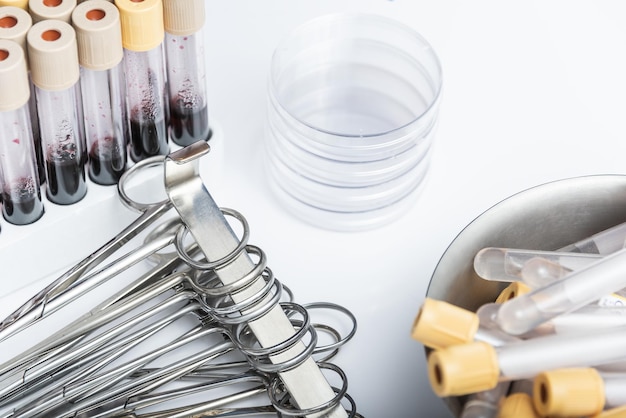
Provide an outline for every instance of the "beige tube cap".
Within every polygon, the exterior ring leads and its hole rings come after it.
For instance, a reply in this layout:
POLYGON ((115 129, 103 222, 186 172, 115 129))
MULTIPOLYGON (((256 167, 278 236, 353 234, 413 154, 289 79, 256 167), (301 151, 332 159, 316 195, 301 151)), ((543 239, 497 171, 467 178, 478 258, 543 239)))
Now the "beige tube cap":
POLYGON ((122 37, 123 47, 132 51, 147 51, 155 48, 163 42, 164 35, 163 10, 163 5, 161 0, 116 0, 115 3, 119 11, 122 31, 122 37))
POLYGON ((626 418, 626 405, 622 405, 624 406, 615 407, 615 408, 608 409, 590 417, 591 418, 626 418))
POLYGON ((0 0, 0 7, 5 6, 11 6, 20 8, 24 10, 27 10, 29 1, 27 0, 0 0))
POLYGON ((0 91, 3 91, 0 95, 0 111, 7 111, 19 109, 28 102, 30 95, 30 88, 24 50, 19 44, 11 40, 2 39, 0 42, 0 91))
POLYGON ((512 282, 497 296, 495 303, 503 303, 518 296, 528 293, 532 290, 529 286, 521 282, 512 282))
POLYGON ((28 7, 34 23, 35 23, 48 19, 60 20, 70 24, 72 11, 77 6, 77 0, 29 0, 28 7))
POLYGON ((456 345, 431 352, 428 358, 428 373, 431 386, 434 392, 439 396, 453 396, 469 394, 494 388, 498 384, 499 370, 497 355, 493 347, 483 342, 473 342, 468 344, 456 345))
POLYGON ((27 36, 28 53, 30 58, 31 76, 33 83, 44 90, 63 90, 72 86, 78 81, 80 72, 75 31, 69 24, 58 20, 44 20, 33 25, 27 36))
POLYGON ((119 64, 123 57, 123 53, 120 18, 118 9, 111 3, 105 0, 91 0, 79 4, 72 13, 72 23, 76 32, 79 62, 83 67, 93 70, 107 70, 113 68, 119 64))
POLYGON ((603 380, 597 371, 592 368, 572 368, 547 371, 540 374, 534 379, 533 394, 533 399, 535 407, 539 413, 545 416, 551 415, 564 416, 585 416, 597 414, 603 410, 605 401, 603 380))
POLYGON ((163 7, 164 29, 167 33, 178 36, 183 35, 191 35, 201 30, 205 23, 205 0, 163 0, 163 7))
POLYGON ((479 320, 476 314, 472 312, 443 301, 426 298, 422 306, 415 319, 412 330, 412 338, 431 348, 440 349, 451 345, 467 343, 473 341, 474 337, 479 325, 479 320))
POLYGON ((514 393, 502 399, 500 403, 497 418, 540 418, 540 416, 534 408, 532 398, 527 393, 514 393))
POLYGON ((6 39, 16 41, 26 52, 26 36, 32 25, 32 19, 29 13, 25 10, 21 8, 12 6, 4 6, 0 8, 0 39, 6 39))

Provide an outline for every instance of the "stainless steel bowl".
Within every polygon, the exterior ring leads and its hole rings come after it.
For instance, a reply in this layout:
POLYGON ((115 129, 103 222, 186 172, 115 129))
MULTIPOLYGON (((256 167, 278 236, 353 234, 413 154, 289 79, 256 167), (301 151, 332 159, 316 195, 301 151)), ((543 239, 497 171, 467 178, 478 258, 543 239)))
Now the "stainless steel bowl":
MULTIPOLYGON (((492 302, 506 285, 481 279, 473 271, 473 257, 481 249, 489 246, 531 249, 554 250, 626 221, 626 175, 593 175, 550 182, 518 193, 504 200, 485 211, 460 232, 443 254, 431 278, 427 292, 427 297, 448 302, 467 309, 475 310, 486 302, 492 302)), ((461 414, 464 397, 451 397, 443 399, 456 418, 461 414)))

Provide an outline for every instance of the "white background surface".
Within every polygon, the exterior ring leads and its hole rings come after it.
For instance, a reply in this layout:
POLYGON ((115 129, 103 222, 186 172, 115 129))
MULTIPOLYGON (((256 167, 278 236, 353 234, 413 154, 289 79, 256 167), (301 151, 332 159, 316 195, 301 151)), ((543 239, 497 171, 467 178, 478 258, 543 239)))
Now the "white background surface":
MULTIPOLYGON (((349 391, 365 417, 447 417, 443 403, 433 395, 427 380, 422 346, 410 338, 411 324, 422 301, 436 263, 456 234, 481 212, 511 194, 544 182, 580 175, 626 172, 626 4, 620 1, 567 1, 341 0, 207 0, 206 48, 210 117, 219 123, 223 136, 220 180, 206 179, 218 204, 241 211, 251 224, 251 241, 265 250, 275 275, 293 290, 298 302, 329 301, 344 305, 355 313, 360 323, 357 335, 335 361, 349 374, 349 391), (418 30, 438 52, 444 72, 444 92, 430 176, 424 193, 409 213, 388 226, 369 232, 336 233, 309 226, 287 214, 269 192, 264 173, 262 154, 267 71, 274 46, 296 26, 316 16, 339 11, 373 12, 394 18, 418 30)), ((33 236, 2 224, 0 264, 12 266, 9 249, 32 237, 63 212, 50 209, 42 223, 29 229, 33 236)), ((37 245, 32 256, 45 261, 47 256, 37 245)), ((56 238, 61 245, 73 246, 62 237, 56 238)), ((0 274, 2 281, 12 280, 7 274, 0 274)))

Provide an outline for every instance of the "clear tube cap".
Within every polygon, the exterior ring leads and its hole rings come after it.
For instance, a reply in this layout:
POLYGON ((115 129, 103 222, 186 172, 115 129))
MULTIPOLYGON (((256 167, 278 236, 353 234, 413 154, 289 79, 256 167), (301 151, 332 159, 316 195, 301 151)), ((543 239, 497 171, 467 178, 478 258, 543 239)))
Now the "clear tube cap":
POLYGON ((431 352, 428 358, 428 373, 431 386, 434 392, 439 396, 457 396, 492 389, 497 386, 500 373, 495 349, 489 344, 482 342, 473 342, 471 343, 452 346, 431 352))
POLYGON ((535 378, 533 390, 533 399, 535 407, 543 416, 553 415, 560 416, 585 416, 597 414, 603 410, 605 401, 603 380, 597 371, 592 368, 572 368, 547 371, 540 374, 535 378))
POLYGON ((430 298, 426 298, 414 322, 412 332, 412 338, 431 348, 439 349, 453 345, 467 343, 473 341, 474 337, 479 325, 479 320, 476 314, 470 311, 461 308, 449 303, 435 300, 430 298))
POLYGON ((2 39, 0 42, 0 83, 3 87, 3 91, 0 95, 0 111, 8 111, 18 109, 28 102, 30 95, 30 88, 24 50, 19 44, 13 41, 2 39))

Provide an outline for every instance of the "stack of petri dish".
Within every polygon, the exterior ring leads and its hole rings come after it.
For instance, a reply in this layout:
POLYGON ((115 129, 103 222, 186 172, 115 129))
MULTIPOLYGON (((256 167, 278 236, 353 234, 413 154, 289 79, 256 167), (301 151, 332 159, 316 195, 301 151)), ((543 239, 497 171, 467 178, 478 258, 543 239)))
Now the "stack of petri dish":
POLYGON ((431 146, 435 136, 442 85, 441 65, 433 49, 422 36, 409 27, 387 17, 365 14, 336 14, 317 18, 302 25, 278 45, 273 55, 269 74, 267 127, 265 136, 266 166, 271 186, 278 198, 294 215, 318 227, 334 230, 351 231, 372 229, 383 225, 398 217, 414 204, 421 190, 428 171, 431 146))

